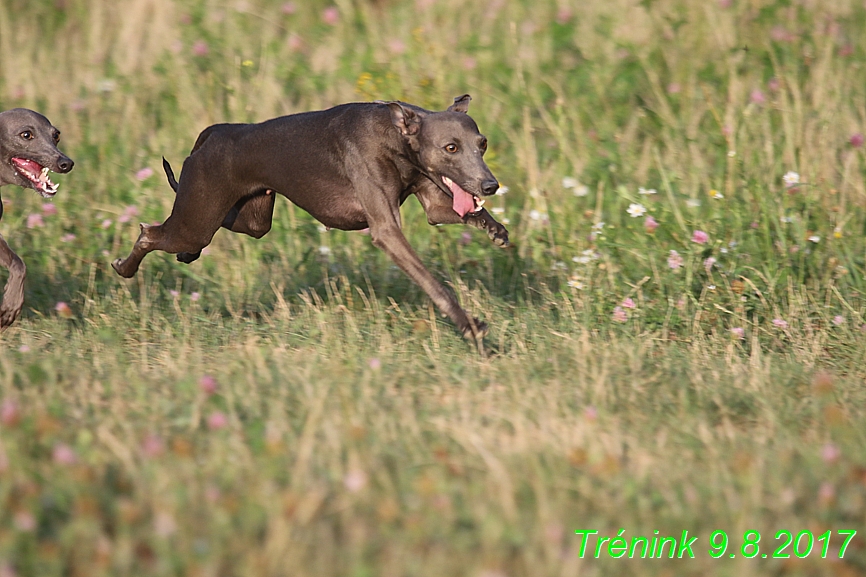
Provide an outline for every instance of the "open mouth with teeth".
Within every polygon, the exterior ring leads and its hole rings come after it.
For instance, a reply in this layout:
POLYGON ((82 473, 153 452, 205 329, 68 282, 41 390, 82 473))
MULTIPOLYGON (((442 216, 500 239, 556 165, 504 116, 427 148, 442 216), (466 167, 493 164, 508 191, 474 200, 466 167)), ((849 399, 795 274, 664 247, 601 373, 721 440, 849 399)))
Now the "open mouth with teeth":
POLYGON ((466 191, 463 188, 448 177, 442 176, 442 181, 452 193, 453 200, 452 205, 453 210, 462 218, 467 214, 476 214, 481 210, 485 201, 466 191))
POLYGON ((59 185, 52 182, 48 175, 50 169, 41 165, 35 161, 23 158, 13 157, 10 162, 16 170, 18 174, 30 183, 31 187, 45 197, 50 197, 55 195, 59 187, 59 185))

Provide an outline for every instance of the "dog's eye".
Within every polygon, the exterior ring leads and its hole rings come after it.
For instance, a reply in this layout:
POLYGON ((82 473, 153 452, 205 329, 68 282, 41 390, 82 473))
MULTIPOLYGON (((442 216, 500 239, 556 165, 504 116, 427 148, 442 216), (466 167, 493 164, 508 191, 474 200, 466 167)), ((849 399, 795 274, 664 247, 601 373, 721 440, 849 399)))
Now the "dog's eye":
POLYGON ((456 144, 452 143, 445 146, 446 151, 453 154, 457 152, 458 151, 458 147, 456 144))
POLYGON ((53 135, 53 138, 55 142, 55 143, 59 143, 60 137, 60 133, 58 132, 53 135))
POLYGON ((480 150, 485 153, 488 147, 488 142, 485 138, 481 143, 480 146, 480 150))
POLYGON ((19 134, 23 139, 30 140, 34 137, 33 136, 31 132, 26 130, 19 134))

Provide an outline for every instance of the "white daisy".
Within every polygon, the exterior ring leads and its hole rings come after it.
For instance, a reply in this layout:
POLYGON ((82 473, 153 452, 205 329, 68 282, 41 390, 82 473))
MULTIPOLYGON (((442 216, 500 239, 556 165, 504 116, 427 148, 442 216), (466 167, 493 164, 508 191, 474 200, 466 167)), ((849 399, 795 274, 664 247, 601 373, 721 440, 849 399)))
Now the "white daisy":
POLYGON ((627 211, 629 215, 634 218, 642 216, 648 211, 643 205, 635 203, 631 203, 627 211))
POLYGON ((789 171, 782 177, 785 184, 789 188, 794 186, 800 183, 800 176, 797 172, 789 171))

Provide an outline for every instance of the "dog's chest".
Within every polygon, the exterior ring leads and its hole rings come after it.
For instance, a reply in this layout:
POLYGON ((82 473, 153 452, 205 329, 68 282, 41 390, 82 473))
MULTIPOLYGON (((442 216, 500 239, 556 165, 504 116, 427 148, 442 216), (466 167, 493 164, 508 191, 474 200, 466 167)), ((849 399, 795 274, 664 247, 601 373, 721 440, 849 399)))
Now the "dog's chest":
POLYGON ((317 195, 312 195, 302 198, 289 198, 327 227, 342 230, 360 230, 368 227, 367 215, 361 204, 355 198, 353 194, 337 194, 328 192, 317 195))

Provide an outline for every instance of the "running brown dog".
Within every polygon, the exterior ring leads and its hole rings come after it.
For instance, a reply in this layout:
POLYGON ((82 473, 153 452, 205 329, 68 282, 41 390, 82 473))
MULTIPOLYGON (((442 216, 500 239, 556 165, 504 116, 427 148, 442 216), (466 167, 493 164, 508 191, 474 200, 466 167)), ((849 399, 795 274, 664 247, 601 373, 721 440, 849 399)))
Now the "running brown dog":
POLYGON ((270 230, 276 194, 282 194, 326 226, 343 230, 370 229, 373 244, 386 252, 429 296, 467 338, 480 339, 488 332, 486 324, 467 315, 455 297, 427 271, 401 231, 400 205, 413 193, 421 202, 430 224, 466 223, 481 229, 499 246, 508 246, 508 231, 483 208, 481 197, 494 194, 500 185, 483 160, 488 142, 467 113, 470 96, 459 96, 446 111, 434 112, 401 102, 349 103, 325 110, 290 115, 255 124, 219 124, 208 127, 198 136, 177 183, 168 162, 164 160, 165 171, 176 196, 171 215, 160 225, 141 225, 141 233, 128 257, 111 263, 118 274, 129 279, 136 273, 144 256, 155 249, 177 254, 178 261, 189 263, 195 260, 220 227, 259 238, 270 230))
MULTIPOLYGON (((0 186, 11 184, 33 189, 44 197, 54 197, 59 187, 47 175, 50 171, 66 173, 73 169, 74 162, 56 148, 61 134, 43 115, 28 109, 18 108, 0 112, 0 186)), ((0 330, 7 328, 17 319, 23 307, 26 268, 22 260, 9 246, 4 238, 0 235, 0 264, 9 270, 9 277, 5 286, 3 300, 0 306, 0 330)), ((0 218, 3 212, 3 206, 0 200, 0 218)))

